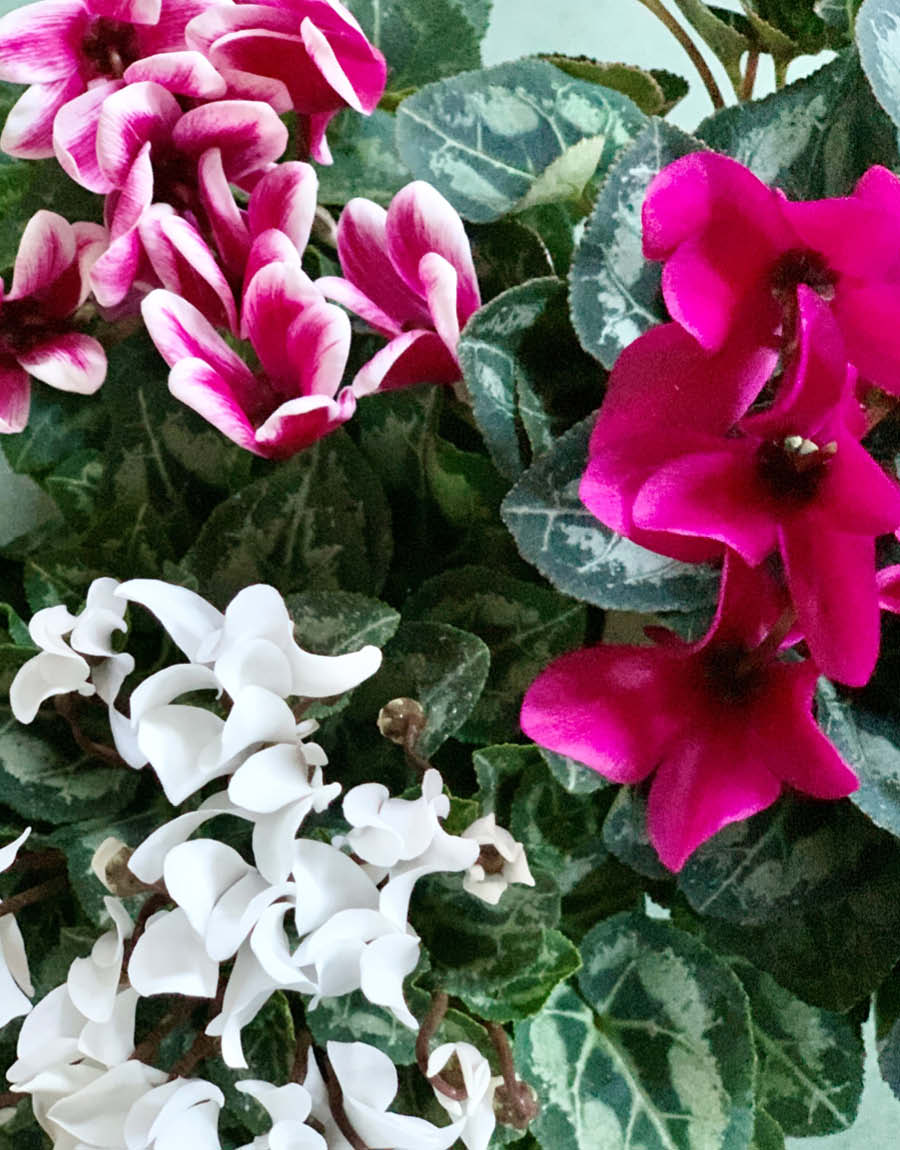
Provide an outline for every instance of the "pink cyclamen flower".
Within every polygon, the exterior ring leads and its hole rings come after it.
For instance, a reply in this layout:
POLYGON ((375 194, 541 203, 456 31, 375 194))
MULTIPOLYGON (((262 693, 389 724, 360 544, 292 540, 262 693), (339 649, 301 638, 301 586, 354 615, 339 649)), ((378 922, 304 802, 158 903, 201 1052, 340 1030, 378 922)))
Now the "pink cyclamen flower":
POLYGON ((819 670, 812 661, 784 662, 776 657, 792 614, 785 615, 775 587, 732 555, 726 561, 718 612, 709 631, 700 641, 689 645, 670 633, 654 648, 602 645, 569 653, 551 663, 526 692, 521 715, 522 730, 538 744, 582 762, 614 782, 634 784, 649 778, 648 826, 650 838, 665 866, 677 872, 696 848, 729 823, 749 817, 774 803, 785 784, 820 799, 838 799, 854 791, 859 781, 815 723, 811 708, 819 670))
POLYGON ((715 541, 737 552, 748 563, 755 567, 774 551, 780 553, 799 625, 822 672, 851 685, 865 684, 874 666, 879 648, 879 610, 875 571, 875 537, 895 530, 900 522, 900 487, 883 472, 859 442, 859 410, 853 397, 854 372, 847 370, 842 341, 827 308, 811 289, 799 288, 800 347, 771 409, 745 416, 726 437, 686 431, 674 436, 669 426, 627 442, 620 450, 625 473, 633 473, 650 459, 649 475, 635 492, 631 513, 637 528, 715 541))
POLYGON ((386 63, 381 53, 370 43, 352 14, 337 0, 265 0, 259 3, 234 3, 222 0, 189 23, 186 34, 189 44, 204 54, 228 82, 231 95, 269 101, 279 114, 294 108, 311 157, 322 164, 332 162, 325 135, 329 121, 345 106, 367 115, 377 107, 386 83, 386 63))
POLYGON ((75 330, 69 319, 88 295, 87 273, 104 241, 102 227, 87 223, 71 224, 55 213, 41 209, 26 225, 15 261, 11 288, 6 294, 0 281, 0 433, 19 432, 27 425, 30 399, 30 376, 62 391, 93 395, 105 380, 107 364, 103 349, 96 339, 75 330))
POLYGON ((461 377, 456 349, 462 327, 480 305, 480 294, 469 243, 461 218, 441 194, 428 183, 415 180, 395 195, 387 211, 367 199, 353 198, 342 211, 338 226, 338 251, 344 277, 324 277, 316 282, 325 295, 349 308, 390 341, 363 367, 352 384, 356 396, 425 382, 450 383, 461 377))
POLYGON ((226 94, 226 83, 200 52, 188 49, 183 35, 187 22, 204 11, 213 0, 40 0, 7 13, 0 21, 0 79, 32 85, 12 108, 0 139, 0 149, 22 158, 45 158, 53 155, 53 126, 62 109, 71 129, 97 118, 104 97, 127 83, 152 79, 178 95, 210 100, 226 94))
MULTIPOLYGON (((169 205, 180 215, 202 219, 203 210, 197 184, 197 161, 210 148, 219 148, 226 177, 237 184, 253 184, 284 151, 288 132, 269 105, 256 101, 222 100, 183 112, 177 100, 164 88, 152 82, 132 83, 106 97, 94 128, 71 137, 59 159, 70 175, 91 190, 108 193, 105 209, 110 245, 92 269, 92 288, 102 306, 116 306, 129 291, 139 268, 142 251, 140 230, 144 215, 152 203, 169 205)), ((156 235, 154 223, 149 234, 156 235)))
POLYGON ((233 440, 254 453, 272 458, 288 457, 332 431, 352 416, 357 402, 350 388, 338 392, 350 347, 350 323, 341 309, 327 303, 302 271, 295 252, 295 264, 279 259, 260 267, 247 286, 242 312, 242 330, 249 338, 262 367, 256 373, 226 344, 195 306, 166 290, 153 290, 142 303, 143 319, 160 353, 172 369, 169 378, 170 391, 233 440))
POLYGON ((804 284, 828 304, 845 340, 848 356, 863 378, 896 395, 900 387, 900 180, 884 167, 873 167, 862 177, 849 197, 795 203, 765 185, 735 160, 702 151, 685 156, 664 168, 650 185, 643 207, 644 255, 663 262, 662 289, 670 315, 709 350, 720 350, 739 330, 772 347, 792 344, 797 288, 804 284))

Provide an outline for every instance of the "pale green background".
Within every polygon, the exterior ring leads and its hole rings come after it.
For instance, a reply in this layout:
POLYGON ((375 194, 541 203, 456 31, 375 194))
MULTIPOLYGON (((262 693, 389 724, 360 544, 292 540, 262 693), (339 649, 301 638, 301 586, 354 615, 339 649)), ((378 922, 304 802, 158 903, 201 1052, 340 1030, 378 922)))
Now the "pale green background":
MULTIPOLYGON (((585 54, 604 61, 620 61, 646 66, 667 68, 688 78, 692 92, 672 114, 671 120, 690 132, 713 109, 709 99, 682 47, 637 0, 522 0, 494 0, 493 15, 483 52, 486 65, 541 51, 557 51, 574 55, 585 54)), ((873 1026, 866 1026, 867 1057, 866 1080, 860 1115, 850 1131, 826 1137, 786 1140, 791 1150, 893 1150, 900 1147, 900 1105, 879 1075, 875 1059, 873 1026)), ((796 79, 832 57, 828 53, 817 58, 805 57, 792 64, 788 79, 796 79)), ((770 65, 761 67, 755 94, 762 95, 773 89, 773 73, 770 65)), ((731 90, 718 62, 705 52, 724 94, 731 90)), ((716 0, 720 6, 740 11, 738 0, 716 0)), ((671 0, 666 0, 667 6, 677 12, 671 0)), ((853 954, 847 954, 847 963, 853 963, 853 954)))

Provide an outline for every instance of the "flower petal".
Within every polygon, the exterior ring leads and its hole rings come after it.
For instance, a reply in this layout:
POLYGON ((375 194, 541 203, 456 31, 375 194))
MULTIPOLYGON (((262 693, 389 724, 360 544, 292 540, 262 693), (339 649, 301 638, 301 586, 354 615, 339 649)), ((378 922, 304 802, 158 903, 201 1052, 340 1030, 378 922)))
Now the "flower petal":
POLYGON ((8 11, 0 20, 0 79, 15 83, 43 83, 60 80, 80 70, 79 48, 88 22, 87 6, 79 0, 42 0, 8 11))
POLYGON ((151 917, 145 930, 136 943, 128 965, 128 975, 133 988, 143 997, 158 994, 178 994, 195 997, 210 998, 215 997, 218 980, 218 964, 207 955, 200 935, 193 930, 184 911, 179 908, 172 911, 163 911, 151 917))
POLYGON ((336 429, 353 416, 356 406, 356 399, 350 388, 345 388, 335 401, 323 396, 300 397, 282 404, 256 431, 256 450, 269 458, 286 458, 305 448, 336 429))
POLYGON ((216 370, 200 359, 188 358, 179 361, 170 371, 168 384, 170 393, 241 447, 257 454, 264 453, 256 440, 256 433, 229 384, 216 370))
POLYGON ((19 362, 31 375, 58 390, 86 395, 92 394, 98 390, 105 380, 107 368, 106 356, 102 345, 92 337, 77 333, 70 333, 55 338, 37 346, 19 356, 19 362))
POLYGON ((236 279, 240 278, 245 267, 250 244, 246 214, 238 207, 224 171, 220 149, 212 148, 202 154, 198 163, 198 182, 200 197, 214 236, 215 241, 227 273, 236 279))
POLYGON ((208 149, 216 147, 221 150, 223 167, 230 181, 236 180, 260 169, 279 158, 287 145, 289 132, 276 113, 268 104, 246 100, 220 100, 193 109, 182 115, 173 132, 173 143, 188 155, 198 157, 208 149))
POLYGON ((181 115, 181 110, 174 96, 159 84, 144 81, 130 84, 107 96, 102 106, 97 126, 96 147, 100 168, 112 187, 120 187, 125 184, 130 170, 143 146, 149 142, 152 146, 162 145, 169 140, 181 115))
POLYGON ((287 235, 299 252, 303 252, 308 242, 315 215, 318 181, 315 171, 309 164, 292 161, 280 164, 265 175, 254 188, 248 206, 248 219, 251 235, 255 236, 270 228, 275 228, 287 235))
POLYGON ((171 292, 158 289, 149 293, 142 302, 141 309, 145 324, 158 350, 172 368, 182 360, 196 359, 201 361, 241 395, 254 392, 254 377, 247 366, 216 332, 206 318, 192 304, 171 292))
POLYGON ((106 99, 118 92, 125 82, 120 80, 105 80, 96 84, 81 95, 68 101, 58 112, 53 122, 53 145, 58 162, 71 178, 90 191, 105 194, 113 190, 115 184, 100 165, 98 147, 99 120, 106 99))
POLYGON ((0 149, 7 154, 22 159, 40 159, 52 157, 54 153, 53 140, 53 127, 57 114, 63 106, 83 92, 84 86, 78 74, 68 74, 59 80, 31 85, 18 99, 8 113, 0 138, 0 149))
POLYGON ((17 433, 27 425, 30 406, 30 380, 28 374, 17 363, 0 357, 0 434, 17 433))
POLYGON ((123 77, 128 85, 151 80, 173 94, 198 99, 218 99, 226 94, 227 86, 225 81, 208 60, 196 51, 185 50, 162 53, 145 57, 132 63, 124 72, 123 77))
POLYGON ((302 396, 322 395, 331 398, 338 392, 350 352, 351 332, 350 322, 345 312, 323 301, 313 300, 291 324, 287 334, 286 347, 288 358, 294 370, 298 394, 302 396))
POLYGON ((360 369, 352 383, 352 392, 360 398, 378 391, 384 391, 426 383, 442 384, 454 382, 460 378, 459 365, 437 333, 429 331, 410 331, 394 338, 360 369))

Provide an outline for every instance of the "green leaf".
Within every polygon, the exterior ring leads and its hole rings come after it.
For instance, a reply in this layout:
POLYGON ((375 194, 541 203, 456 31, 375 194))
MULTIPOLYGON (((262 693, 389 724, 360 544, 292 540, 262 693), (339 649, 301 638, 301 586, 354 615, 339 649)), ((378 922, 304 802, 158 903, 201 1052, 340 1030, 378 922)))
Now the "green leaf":
POLYGON ((796 46, 794 56, 805 53, 814 54, 822 50, 828 43, 828 30, 821 16, 817 11, 815 0, 753 0, 753 7, 760 18, 789 38, 796 46))
POLYGON ((654 68, 649 71, 657 81, 664 95, 664 104, 658 115, 665 116, 682 100, 689 94, 690 86, 687 80, 682 76, 663 69, 654 68))
POLYGON ((447 623, 482 637, 490 651, 490 671, 479 702, 456 736, 474 742, 496 741, 519 735, 519 712, 524 691, 552 658, 579 645, 584 637, 586 614, 584 607, 551 591, 510 577, 487 568, 473 566, 450 570, 429 580, 406 602, 405 615, 435 623, 447 623))
POLYGON ((539 746, 539 752, 559 785, 565 790, 574 795, 588 794, 610 786, 609 782, 597 772, 577 761, 539 746))
POLYGON ((900 728, 896 721, 870 713, 840 697, 832 683, 822 679, 817 694, 817 718, 822 729, 860 779, 860 787, 849 796, 851 801, 878 826, 900 838, 900 728))
POLYGON ((319 654, 337 655, 355 651, 368 644, 383 647, 395 633, 400 623, 400 614, 386 604, 359 594, 340 591, 305 591, 287 595, 284 600, 295 624, 295 637, 303 648, 319 654))
POLYGON ((650 841, 647 828, 645 788, 626 786, 619 789, 609 809, 603 826, 602 835, 605 846, 620 861, 647 878, 658 880, 671 880, 672 876, 662 863, 650 841))
POLYGON ((427 86, 404 101, 397 112, 397 139, 401 156, 417 178, 426 179, 437 187, 463 216, 475 222, 489 222, 519 207, 580 195, 588 181, 605 173, 617 151, 639 132, 646 119, 630 100, 618 93, 568 76, 544 61, 529 59, 457 76, 427 86), (551 177, 543 175, 555 164, 551 177))
POLYGON ((462 892, 460 876, 433 876, 421 882, 415 892, 411 920, 428 948, 434 969, 421 981, 457 997, 479 1017, 499 1022, 523 1019, 537 1012, 557 984, 572 975, 581 964, 576 947, 554 927, 560 915, 559 891, 549 875, 537 873, 535 887, 510 885, 495 907, 462 892))
POLYGON ((491 300, 506 290, 531 280, 552 275, 554 270, 552 258, 537 230, 526 225, 519 217, 498 220, 490 224, 472 225, 467 228, 482 300, 491 300))
POLYGON ((605 1150, 609 1145, 654 1150, 745 1150, 753 1130, 754 1056, 746 996, 734 974, 703 945, 666 923, 626 913, 601 922, 582 941, 583 968, 577 979, 583 998, 568 986, 558 988, 537 1017, 516 1028, 516 1069, 537 1091, 543 1108, 531 1128, 541 1145, 556 1150, 605 1150))
POLYGON ((0 449, 0 548, 7 548, 14 542, 27 543, 26 536, 33 536, 32 545, 38 545, 41 536, 49 527, 58 530, 62 522, 61 512, 54 500, 30 477, 13 471, 2 449, 0 449))
POLYGON ((661 114, 666 104, 666 96, 658 81, 652 73, 634 65, 622 63, 604 63, 587 56, 574 57, 560 54, 551 53, 540 56, 568 75, 618 91, 630 98, 644 114, 651 116, 661 114))
POLYGON ((395 636, 385 647, 382 667, 376 675, 356 689, 354 700, 354 713, 368 715, 368 722, 374 722, 380 708, 393 698, 406 697, 417 699, 425 711, 427 724, 417 744, 418 753, 429 758, 444 741, 458 730, 472 711, 486 682, 490 661, 489 650, 480 638, 455 627, 440 623, 422 622, 404 622, 395 636))
POLYGON ((516 791, 508 828, 515 839, 524 845, 531 869, 543 869, 552 876, 563 895, 571 893, 584 879, 605 862, 607 853, 601 837, 603 810, 591 796, 574 796, 563 790, 550 775, 545 764, 541 762, 526 770, 516 791))
POLYGON ((749 1150, 785 1150, 784 1134, 777 1122, 757 1104, 755 1115, 755 1121, 753 1137, 749 1150))
POLYGON ((348 6, 353 11, 371 42, 384 53, 388 64, 388 91, 402 91, 467 69, 478 68, 481 63, 479 44, 481 36, 467 17, 462 4, 452 0, 428 0, 428 4, 416 0, 349 0, 348 6))
POLYGON ((874 827, 848 804, 843 805, 851 813, 831 864, 831 882, 823 882, 816 892, 762 925, 739 925, 707 917, 693 921, 706 942, 722 953, 743 955, 781 984, 808 1003, 837 1011, 846 1011, 879 986, 900 958, 900 843, 874 827))
POLYGON ((829 27, 837 30, 842 35, 852 39, 856 15, 862 0, 816 0, 814 7, 815 12, 829 27))
POLYGON ((715 600, 719 574, 704 564, 687 564, 655 554, 616 534, 597 520, 578 499, 578 486, 586 464, 593 417, 589 417, 567 432, 523 474, 504 501, 500 512, 523 558, 534 565, 559 591, 594 605, 619 610, 650 612, 660 610, 690 611, 715 600))
POLYGON ((396 150, 394 116, 378 108, 369 116, 363 116, 349 108, 341 112, 329 128, 329 143, 333 157, 333 165, 316 165, 319 180, 318 198, 321 203, 343 205, 355 196, 363 196, 386 207, 395 194, 413 178, 396 150))
POLYGON ((391 539, 389 510, 377 478, 345 432, 338 430, 287 461, 273 465, 268 473, 217 506, 182 563, 197 578, 204 594, 223 605, 241 588, 257 582, 269 582, 286 592, 299 588, 377 593, 383 583, 390 558, 391 539))
POLYGON ((647 188, 657 173, 670 162, 704 147, 701 143, 661 120, 653 120, 617 160, 601 190, 574 259, 571 274, 571 306, 574 326, 584 349, 611 369, 621 350, 646 330, 666 319, 660 291, 660 265, 643 259, 641 211, 647 188))
POLYGON ((564 394, 571 404, 574 390, 588 396, 587 406, 595 405, 599 389, 596 370, 590 360, 581 361, 566 318, 567 292, 563 281, 548 277, 530 281, 506 291, 477 312, 466 327, 458 349, 462 370, 473 404, 473 414, 497 468, 507 479, 517 480, 533 454, 550 448, 554 438, 572 422, 561 425, 542 397, 564 394), (563 351, 567 333, 573 346, 563 351))
POLYGON ((499 825, 507 827, 512 816, 512 805, 515 794, 524 772, 539 762, 538 750, 533 745, 513 744, 502 744, 484 747, 474 752, 472 760, 479 786, 478 797, 483 814, 494 813, 499 825))
POLYGON ((465 530, 470 530, 475 523, 492 523, 496 518, 500 503, 508 487, 499 475, 490 460, 480 453, 464 450, 436 435, 428 442, 425 461, 429 488, 435 502, 450 523, 465 530))
POLYGON ((758 1065, 756 1100, 788 1135, 799 1137, 836 1133, 849 1128, 855 1119, 862 1091, 864 1053, 860 1024, 841 1014, 810 1006, 778 985, 770 976, 756 969, 749 961, 738 959, 730 963, 749 997, 758 1065))
POLYGON ((875 162, 894 167, 898 156, 894 126, 878 106, 853 50, 847 50, 817 72, 761 100, 726 108, 701 123, 696 134, 715 150, 729 154, 750 168, 763 181, 781 188, 792 198, 803 199, 847 195, 860 176, 875 162))
POLYGON ((856 834, 860 820, 846 804, 824 804, 786 795, 778 803, 750 819, 731 824, 696 850, 679 875, 679 887, 697 913, 746 924, 761 924, 813 903, 822 893, 839 886, 845 867, 858 865, 861 853, 866 849, 867 839, 856 834))
POLYGON ((94 448, 73 452, 45 478, 46 488, 70 526, 83 530, 89 527, 96 513, 105 471, 104 453, 94 448))
POLYGON ((24 818, 60 824, 73 822, 101 814, 112 815, 127 805, 135 794, 140 775, 126 767, 106 767, 77 750, 57 725, 38 718, 29 728, 17 722, 4 707, 4 719, 0 725, 0 802, 6 803, 24 818))

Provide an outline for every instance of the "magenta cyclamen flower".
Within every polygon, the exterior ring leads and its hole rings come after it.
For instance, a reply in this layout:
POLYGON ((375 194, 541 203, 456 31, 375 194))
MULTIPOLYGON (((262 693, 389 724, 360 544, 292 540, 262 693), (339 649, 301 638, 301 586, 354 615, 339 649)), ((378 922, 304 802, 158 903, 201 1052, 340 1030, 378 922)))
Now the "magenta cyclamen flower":
POLYGON ((203 53, 226 79, 231 95, 269 101, 279 114, 292 108, 297 112, 310 156, 321 164, 332 162, 325 135, 328 123, 341 108, 348 107, 367 115, 377 107, 386 83, 386 63, 381 53, 370 43, 352 14, 337 0, 266 0, 256 3, 234 3, 222 0, 189 24, 186 33, 189 44, 203 53))
POLYGON ((103 229, 88 223, 71 224, 55 213, 41 210, 26 225, 15 261, 11 288, 4 296, 2 279, 0 282, 0 433, 21 431, 28 421, 31 376, 60 390, 85 394, 93 394, 105 380, 107 362, 102 346, 93 338, 74 330, 68 320, 88 295, 87 271, 104 243, 103 229))
POLYGON ((170 367, 169 391, 237 443, 254 453, 272 458, 288 457, 330 432, 352 416, 357 402, 350 388, 338 393, 350 347, 350 324, 345 312, 327 303, 301 269, 299 257, 289 240, 278 233, 264 232, 257 242, 262 248, 280 248, 282 258, 264 263, 250 279, 245 293, 241 319, 242 332, 248 336, 262 367, 255 372, 230 348, 193 304, 161 288, 150 293, 142 303, 143 319, 157 347, 170 367))
POLYGON ((0 20, 0 79, 32 85, 12 108, 0 139, 0 147, 9 154, 32 159, 53 156, 53 126, 61 110, 70 130, 88 120, 95 122, 104 98, 126 83, 151 79, 177 94, 198 98, 216 98, 224 95, 227 87, 212 65, 198 51, 188 49, 183 35, 187 22, 204 11, 212 0, 42 0, 11 11, 0 20))
MULTIPOLYGON (((855 686, 866 682, 874 666, 879 646, 879 611, 875 572, 875 537, 893 531, 900 523, 900 487, 883 472, 858 441, 864 428, 853 390, 855 374, 847 369, 842 341, 827 308, 812 290, 802 287, 798 291, 798 351, 785 376, 774 404, 768 410, 744 416, 727 434, 708 434, 704 427, 679 429, 664 421, 644 434, 606 444, 595 435, 591 445, 592 457, 582 483, 582 498, 600 519, 622 521, 622 492, 615 489, 615 470, 620 469, 631 502, 630 519, 638 530, 697 537, 729 547, 755 567, 774 551, 779 551, 800 627, 823 673, 855 686)), ((667 387, 677 393, 677 377, 667 387)))
POLYGON ((338 251, 344 278, 324 277, 317 282, 324 294, 349 308, 390 341, 359 371, 352 385, 356 396, 425 382, 450 383, 461 378, 456 349, 462 327, 480 304, 480 295, 469 243, 461 218, 439 192, 426 182, 414 181, 397 193, 386 211, 368 199, 353 198, 342 211, 338 227, 338 251))
POLYGON ((652 776, 648 806, 648 833, 664 865, 678 872, 692 851, 727 824, 753 815, 775 802, 784 784, 821 799, 839 799, 855 790, 859 781, 816 725, 811 711, 818 670, 813 661, 783 662, 776 656, 792 617, 769 580, 731 555, 726 562, 719 608, 707 636, 690 646, 668 632, 663 643, 653 648, 602 645, 569 653, 551 663, 526 692, 521 715, 522 730, 536 743, 580 761, 616 783, 639 783, 652 776))
POLYGON ((850 359, 863 377, 895 395, 900 393, 900 180, 885 168, 873 167, 859 181, 851 197, 794 203, 765 185, 735 160, 706 151, 683 157, 664 168, 649 186, 643 209, 644 254, 650 259, 665 261, 662 279, 663 293, 670 315, 710 351, 718 350, 739 331, 768 347, 792 341, 797 288, 804 284, 826 301, 842 332, 850 359))

